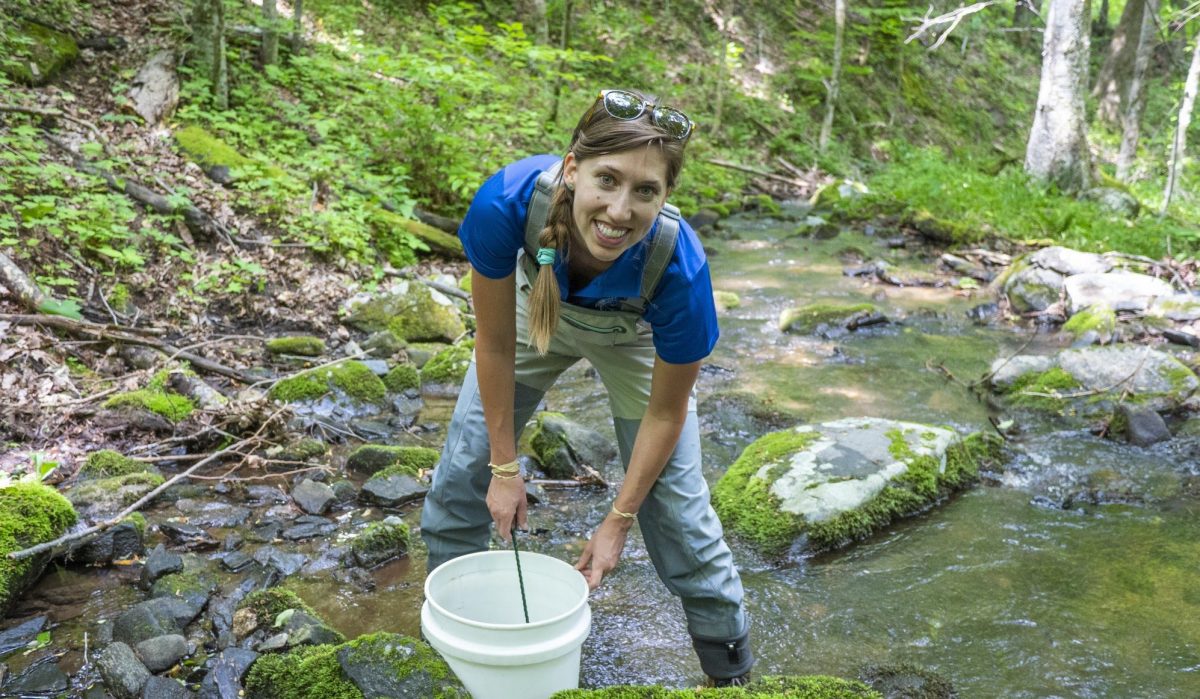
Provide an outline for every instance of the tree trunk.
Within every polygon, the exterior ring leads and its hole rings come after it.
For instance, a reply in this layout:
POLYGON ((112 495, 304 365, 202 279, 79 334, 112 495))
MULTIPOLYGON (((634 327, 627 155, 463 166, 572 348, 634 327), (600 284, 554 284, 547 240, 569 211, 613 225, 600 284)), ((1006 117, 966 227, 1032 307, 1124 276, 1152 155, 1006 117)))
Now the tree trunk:
POLYGON ((1146 98, 1144 86, 1146 71, 1156 38, 1156 22, 1158 11, 1158 0, 1145 0, 1145 8, 1136 48, 1134 66, 1123 107, 1122 122, 1122 139, 1116 163, 1116 179, 1126 183, 1135 156, 1140 135, 1140 122, 1146 98))
POLYGON ((521 0, 518 4, 518 12, 526 28, 527 35, 533 38, 534 42, 540 45, 549 45, 549 28, 547 15, 546 0, 521 0))
POLYGON ((846 11, 846 0, 835 0, 835 39, 832 70, 832 74, 827 86, 827 102, 826 111, 819 137, 818 149, 822 154, 826 151, 831 134, 835 109, 839 95, 846 11))
POLYGON ((197 75, 204 76, 211 76, 212 72, 215 26, 214 6, 211 0, 195 0, 191 17, 192 33, 192 46, 189 64, 197 75))
POLYGON ((274 65, 277 61, 278 57, 279 35, 277 19, 278 15, 276 4, 276 0, 262 0, 262 14, 264 22, 264 30, 261 48, 261 62, 263 66, 274 65))
POLYGON ((212 46, 213 46, 212 72, 211 76, 212 92, 216 108, 222 110, 228 109, 228 70, 226 57, 225 30, 225 13, 223 0, 212 0, 215 20, 212 46))
POLYGON ((1162 206, 1160 210, 1160 216, 1166 213, 1177 186, 1185 152, 1187 128, 1190 124, 1191 116, 1200 83, 1200 33, 1198 33, 1188 74, 1185 83, 1184 92, 1176 126, 1176 131, 1168 168, 1168 177, 1162 206))
POLYGON ((1095 36, 1102 36, 1107 35, 1110 29, 1109 24, 1110 5, 1109 0, 1101 0, 1101 3, 1098 15, 1098 20, 1095 27, 1093 28, 1095 36))
POLYGON ((303 36, 302 15, 302 0, 294 0, 293 23, 293 31, 291 37, 291 54, 294 56, 299 55, 301 47, 301 37, 303 36))
POLYGON ((1120 126, 1124 109, 1123 100, 1128 94, 1128 84, 1134 70, 1139 35, 1141 30, 1146 0, 1128 0, 1106 50, 1106 57, 1098 73, 1092 95, 1097 98, 1096 120, 1114 126, 1120 126))
POLYGON ((1085 95, 1088 75, 1090 0, 1049 0, 1043 44, 1043 61, 1037 105, 1025 159, 1025 170, 1036 179, 1055 184, 1065 192, 1077 192, 1088 188, 1091 178, 1089 152, 1086 138, 1085 95))
MULTIPOLYGON (((563 20, 560 44, 560 48, 565 52, 570 46, 572 0, 565 0, 563 7, 563 20)), ((562 84, 563 82, 561 75, 565 64, 560 60, 558 68, 559 75, 556 77, 552 110, 548 121, 551 126, 557 124, 562 84)))

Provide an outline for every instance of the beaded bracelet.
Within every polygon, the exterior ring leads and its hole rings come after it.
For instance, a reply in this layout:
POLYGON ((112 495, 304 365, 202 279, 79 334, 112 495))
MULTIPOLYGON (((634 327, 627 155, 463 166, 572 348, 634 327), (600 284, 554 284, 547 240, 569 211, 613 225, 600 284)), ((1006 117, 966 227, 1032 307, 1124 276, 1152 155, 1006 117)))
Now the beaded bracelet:
POLYGON ((630 513, 624 512, 618 509, 614 503, 611 508, 611 512, 624 519, 635 519, 637 515, 637 512, 630 513))

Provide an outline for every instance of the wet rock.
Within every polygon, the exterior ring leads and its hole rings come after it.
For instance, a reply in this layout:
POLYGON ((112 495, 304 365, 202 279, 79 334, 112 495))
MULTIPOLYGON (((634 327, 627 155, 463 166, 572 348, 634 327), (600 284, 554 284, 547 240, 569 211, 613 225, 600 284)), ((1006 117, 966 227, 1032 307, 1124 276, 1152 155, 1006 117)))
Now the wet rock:
POLYGON ((278 651, 286 649, 288 644, 288 633, 278 633, 267 638, 256 646, 255 650, 260 653, 278 651))
POLYGON ((337 644, 345 640, 342 635, 328 626, 324 621, 301 610, 287 610, 279 616, 284 617, 283 632, 287 634, 287 646, 337 644))
POLYGON ((244 539, 242 535, 236 532, 228 533, 222 542, 222 550, 229 552, 240 549, 244 543, 244 539))
POLYGON ((40 662, 7 681, 3 688, 3 695, 20 697, 29 696, 57 696, 68 689, 69 683, 69 678, 59 667, 57 663, 51 662, 40 662))
POLYGON ((143 688, 142 699, 192 699, 196 695, 186 688, 183 684, 176 680, 164 677, 153 676, 149 679, 143 688))
POLYGON ((1055 271, 1062 275, 1067 276, 1079 274, 1089 274, 1106 273, 1112 270, 1113 265, 1109 260, 1099 254, 1083 252, 1060 246, 1052 246, 1040 249, 1029 255, 1027 259, 1029 263, 1035 266, 1055 271))
POLYGON ((144 602, 134 606, 119 615, 112 624, 112 633, 115 644, 119 643, 133 646, 145 640, 165 635, 182 633, 182 626, 176 622, 174 616, 169 614, 160 614, 158 610, 144 602))
POLYGON ((282 539, 296 541, 330 535, 336 530, 337 524, 325 518, 311 515, 300 516, 293 521, 292 525, 281 532, 282 539))
POLYGON ((1164 441, 1170 440, 1172 436, 1161 416, 1155 411, 1142 406, 1134 406, 1122 404, 1120 408, 1120 415, 1125 424, 1125 437, 1131 444, 1144 447, 1164 441))
POLYGON ((142 529, 132 522, 126 521, 116 525, 85 544, 72 550, 68 557, 79 564, 107 564, 117 560, 127 560, 144 553, 142 529))
POLYGON ((107 687, 117 699, 139 699, 143 687, 152 675, 137 658, 131 648, 123 642, 114 642, 107 647, 96 660, 97 667, 107 687))
POLYGON ((874 324, 880 320, 887 322, 872 304, 853 304, 820 303, 786 309, 781 313, 778 323, 779 332, 792 332, 804 334, 822 333, 835 328, 853 330, 866 325, 874 324))
POLYGON ((37 636, 46 626, 48 619, 47 615, 40 615, 21 622, 0 632, 0 657, 20 648, 27 646, 30 642, 35 640, 37 636))
POLYGON ((440 455, 438 451, 427 447, 399 446, 368 444, 355 449, 347 458, 346 466, 348 470, 367 475, 373 475, 388 468, 399 466, 412 475, 416 475, 420 469, 433 469, 437 465, 440 455))
POLYGON ((1064 284, 1064 276, 1056 271, 1034 267, 1026 267, 1009 277, 1004 286, 1004 291, 1014 311, 1018 313, 1040 312, 1059 302, 1064 284))
POLYGON ((381 521, 370 524, 350 541, 350 554, 354 563, 359 566, 370 568, 392 559, 406 554, 410 543, 409 527, 398 517, 390 516, 381 521))
POLYGON ((276 569, 282 577, 287 577, 299 571, 307 560, 305 554, 295 553, 284 553, 270 546, 266 546, 257 550, 254 555, 254 560, 265 567, 276 569))
POLYGON ((187 550, 196 550, 216 548, 219 543, 207 531, 191 524, 171 522, 160 522, 159 527, 160 531, 176 544, 187 550))
POLYGON ((993 302, 978 304, 967 311, 968 316, 972 322, 978 325, 987 325, 997 320, 1000 315, 1000 310, 999 305, 993 302))
POLYGON ((360 294, 349 299, 345 305, 347 324, 365 332, 389 331, 400 341, 421 341, 444 340, 450 343, 467 331, 458 307, 451 298, 416 281, 402 280, 381 293, 373 294, 360 294))
POLYGON ((255 562, 253 558, 244 552, 238 551, 233 551, 225 554, 222 558, 222 566, 231 572, 237 572, 243 569, 247 566, 255 562))
POLYGON ((141 581, 144 586, 149 586, 162 577, 169 574, 181 572, 184 567, 182 557, 178 554, 167 550, 163 544, 158 544, 146 559, 141 574, 141 581))
POLYGON ((241 685, 247 671, 260 654, 251 650, 231 647, 210 658, 206 665, 208 672, 200 686, 199 699, 240 699, 243 695, 241 685))
POLYGON ((801 421, 798 415, 781 410, 773 405, 770 400, 758 395, 743 391, 727 391, 713 393, 705 397, 697 407, 703 433, 721 442, 736 438, 756 438, 768 432, 785 428, 801 421))
POLYGON ((1174 289, 1165 281, 1146 275, 1123 271, 1101 274, 1079 274, 1068 277, 1063 286, 1068 300, 1068 310, 1072 315, 1091 306, 1104 305, 1116 311, 1144 312, 1156 299, 1173 297, 1174 289))
POLYGON ((342 505, 354 502, 358 496, 358 489, 353 483, 347 480, 340 480, 334 482, 331 486, 337 503, 342 505))
POLYGON ((263 543, 268 543, 279 539, 283 526, 279 521, 271 520, 257 524, 249 533, 248 538, 252 541, 263 543))
POLYGON ((715 225, 721 218, 721 214, 711 209, 702 208, 687 219, 688 224, 695 230, 699 231, 704 228, 715 225))
POLYGON ((980 463, 1000 456, 996 440, 980 432, 962 441, 955 432, 939 427, 874 418, 850 418, 771 433, 750 444, 713 489, 713 504, 725 525, 769 554, 782 554, 795 544, 812 551, 835 548, 869 535, 894 520, 924 510, 946 495, 974 482, 980 463))
POLYGON ((1031 355, 1017 355, 1012 357, 996 359, 990 367, 991 382, 994 386, 1003 387, 1011 386, 1021 377, 1031 373, 1039 373, 1047 371, 1055 365, 1054 358, 1049 356, 1031 355))
POLYGON ((333 489, 328 485, 306 478, 297 485, 292 492, 292 497, 297 506, 303 511, 313 515, 321 515, 327 512, 336 499, 333 489))
POLYGON ((597 432, 571 420, 561 413, 543 412, 537 415, 530 443, 543 472, 550 478, 570 478, 587 470, 580 467, 586 465, 598 470, 617 457, 617 450, 610 439, 597 432))
POLYGON ((951 682, 935 672, 909 664, 872 666, 863 671, 860 678, 886 699, 957 699, 958 695, 951 682))
POLYGON ((188 654, 188 645, 186 640, 182 635, 170 634, 145 640, 137 644, 134 649, 137 656, 148 670, 153 673, 164 672, 172 667, 188 654))
POLYGON ((1194 348, 1200 348, 1200 336, 1187 332, 1170 329, 1164 329, 1162 333, 1164 338, 1172 343, 1187 346, 1194 348))
POLYGON ((262 504, 282 504, 289 501, 289 496, 279 488, 275 487, 259 485, 251 485, 246 488, 246 497, 249 501, 262 504))
POLYGON ((465 697, 465 692, 453 677, 444 664, 430 649, 414 639, 395 634, 379 633, 357 639, 337 650, 337 660, 345 674, 362 693, 365 699, 383 699, 391 697, 418 697, 451 696, 452 688, 459 688, 465 697))
POLYGON ((251 513, 249 509, 221 502, 207 502, 188 498, 175 501, 175 508, 187 516, 187 523, 199 527, 224 528, 231 528, 240 526, 247 521, 251 513))
POLYGON ((396 507, 420 499, 427 493, 428 489, 412 476, 398 473, 387 475, 381 473, 368 480, 364 485, 360 493, 360 500, 385 507, 396 507))

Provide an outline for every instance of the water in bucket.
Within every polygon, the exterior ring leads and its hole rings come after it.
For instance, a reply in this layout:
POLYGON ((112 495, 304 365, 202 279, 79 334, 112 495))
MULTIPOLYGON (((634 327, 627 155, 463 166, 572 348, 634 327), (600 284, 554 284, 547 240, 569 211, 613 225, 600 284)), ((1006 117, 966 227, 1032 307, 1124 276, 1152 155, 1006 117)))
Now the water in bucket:
POLYGON ((431 646, 439 652, 475 699, 546 699, 559 690, 578 688, 581 647, 590 630, 591 611, 587 603, 588 589, 584 577, 569 564, 542 554, 522 552, 521 564, 530 623, 525 623, 515 558, 510 551, 488 551, 459 557, 442 564, 426 578, 425 601, 421 613, 421 629, 431 646))

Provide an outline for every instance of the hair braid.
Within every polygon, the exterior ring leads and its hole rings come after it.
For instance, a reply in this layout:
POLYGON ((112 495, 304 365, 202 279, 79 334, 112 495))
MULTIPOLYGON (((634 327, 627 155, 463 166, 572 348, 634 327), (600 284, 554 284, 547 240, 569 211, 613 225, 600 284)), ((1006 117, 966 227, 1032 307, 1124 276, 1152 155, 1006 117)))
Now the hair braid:
MULTIPOLYGON (((546 354, 558 322, 560 303, 560 289, 552 265, 541 265, 530 296, 529 307, 529 330, 530 342, 541 355, 546 354)), ((539 247, 555 248, 561 256, 565 256, 569 239, 574 197, 574 193, 560 182, 556 190, 549 209, 546 224, 539 236, 539 247)))

